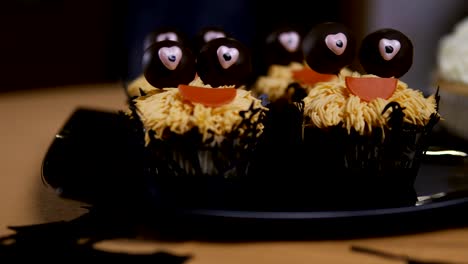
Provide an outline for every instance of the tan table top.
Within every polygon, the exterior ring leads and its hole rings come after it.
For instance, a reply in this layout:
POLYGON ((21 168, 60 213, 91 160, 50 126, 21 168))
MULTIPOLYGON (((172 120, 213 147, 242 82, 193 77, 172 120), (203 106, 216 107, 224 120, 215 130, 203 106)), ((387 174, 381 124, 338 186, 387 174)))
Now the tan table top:
MULTIPOLYGON (((12 225, 25 225, 73 219, 86 211, 79 208, 77 202, 64 200, 58 197, 55 192, 41 181, 41 166, 42 160, 55 134, 77 107, 81 106, 107 110, 125 109, 126 98, 122 87, 118 84, 107 84, 85 85, 23 91, 0 94, 0 119, 2 123, 0 133, 0 236, 13 232, 6 228, 12 225)), ((424 259, 452 261, 458 263, 468 263, 468 222, 467 227, 414 234, 363 239, 311 241, 278 241, 264 242, 220 243, 196 241, 173 242, 161 241, 143 241, 121 240, 102 242, 96 245, 100 249, 115 250, 138 253, 147 253, 162 249, 179 254, 189 254, 193 256, 187 263, 254 263, 379 263, 397 263, 399 262, 369 255, 355 253, 350 250, 351 245, 365 246, 395 253, 400 253, 424 259)))

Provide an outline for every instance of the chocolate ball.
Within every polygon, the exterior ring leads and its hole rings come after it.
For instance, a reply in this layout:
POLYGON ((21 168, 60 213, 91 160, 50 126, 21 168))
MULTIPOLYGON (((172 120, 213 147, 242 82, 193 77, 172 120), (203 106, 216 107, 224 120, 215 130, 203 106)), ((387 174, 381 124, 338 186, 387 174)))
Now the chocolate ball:
POLYGON ((302 44, 305 61, 309 67, 319 73, 326 74, 335 74, 339 73, 341 69, 351 64, 355 58, 356 50, 356 41, 350 30, 342 24, 333 22, 326 22, 314 26, 305 36, 302 44))
POLYGON ((367 73, 376 75, 380 77, 393 77, 398 78, 404 75, 411 67, 413 60, 413 45, 410 39, 400 31, 388 28, 378 30, 368 35, 363 40, 359 52, 359 60, 364 69, 367 73))
POLYGON ((168 27, 161 27, 147 34, 144 39, 143 44, 143 50, 145 50, 150 47, 153 43, 158 42, 165 40, 170 40, 180 42, 184 45, 187 45, 187 37, 183 32, 176 28, 167 26, 168 27))
POLYGON ((210 41, 218 38, 227 37, 231 37, 222 27, 216 26, 208 26, 200 29, 197 33, 194 38, 194 48, 193 50, 198 52, 204 45, 210 41))
POLYGON ((299 30, 291 26, 283 26, 275 30, 268 35, 265 40, 264 60, 266 65, 269 66, 274 64, 279 65, 288 65, 292 62, 296 62, 303 63, 302 42, 303 36, 299 30))
POLYGON ((252 71, 250 52, 241 42, 233 38, 218 38, 210 41, 202 47, 197 57, 197 72, 199 76, 204 83, 215 87, 231 85, 238 87, 246 83, 249 78, 252 71))
POLYGON ((168 40, 153 43, 144 53, 142 62, 143 66, 143 72, 146 79, 152 86, 159 88, 172 87, 176 87, 180 84, 187 84, 195 78, 196 71, 195 62, 195 57, 191 51, 191 50, 185 47, 179 42, 168 40))

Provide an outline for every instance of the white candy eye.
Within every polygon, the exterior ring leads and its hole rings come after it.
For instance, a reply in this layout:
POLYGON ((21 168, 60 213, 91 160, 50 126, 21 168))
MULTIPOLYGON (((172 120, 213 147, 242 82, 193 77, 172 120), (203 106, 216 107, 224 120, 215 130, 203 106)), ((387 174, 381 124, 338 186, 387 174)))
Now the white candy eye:
POLYGON ((325 41, 325 42, 327 46, 334 54, 339 55, 343 54, 346 49, 347 43, 347 39, 345 34, 341 33, 336 33, 338 34, 331 34, 326 36, 325 41))
POLYGON ((172 70, 176 69, 182 57, 182 51, 179 47, 175 46, 171 46, 173 47, 163 47, 158 51, 158 55, 161 61, 168 69, 172 70))
POLYGON ((384 60, 389 61, 393 59, 399 51, 401 47, 401 43, 397 40, 391 40, 383 38, 379 42, 379 51, 381 55, 384 60))
POLYGON ((280 34, 279 33, 278 39, 279 41, 286 50, 290 52, 295 52, 299 48, 300 38, 299 34, 298 33, 293 31, 288 31, 290 32, 284 32, 280 34))
POLYGON ((178 41, 178 38, 176 33, 172 32, 166 32, 168 33, 164 33, 157 35, 156 40, 156 42, 164 41, 165 40, 178 41))
POLYGON ((217 50, 217 53, 218 59, 221 65, 224 69, 228 68, 238 61, 239 55, 239 50, 235 48, 230 48, 226 46, 222 45, 224 46, 220 46, 217 50))
POLYGON ((215 31, 207 31, 204 35, 203 37, 205 42, 206 43, 214 39, 221 38, 226 36, 223 32, 215 31))

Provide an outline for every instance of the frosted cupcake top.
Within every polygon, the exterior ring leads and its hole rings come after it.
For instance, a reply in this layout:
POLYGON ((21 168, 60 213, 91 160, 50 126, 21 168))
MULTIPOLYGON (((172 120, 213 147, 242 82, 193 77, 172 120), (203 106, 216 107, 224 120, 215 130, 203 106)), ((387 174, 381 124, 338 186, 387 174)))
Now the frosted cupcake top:
MULTIPOLYGON (((428 123, 433 113, 436 113, 436 100, 434 95, 425 98, 421 91, 409 88, 407 84, 399 80, 397 82, 396 89, 388 99, 376 98, 368 102, 363 100, 358 96, 353 94, 347 87, 346 82, 346 76, 340 74, 338 81, 320 83, 315 86, 304 100, 304 115, 310 118, 311 123, 318 128, 325 128, 339 125, 347 129, 348 132, 355 131, 362 135, 369 134, 376 128, 383 128, 387 126, 388 115, 392 112, 381 113, 390 102, 398 102, 403 108, 404 118, 404 122, 416 125, 424 126, 428 123)), ((374 78, 381 78, 374 75, 364 75, 354 72, 351 77, 374 78)))
MULTIPOLYGON (((235 128, 241 137, 244 134, 246 127, 242 126, 242 122, 246 118, 250 119, 249 123, 257 123, 256 127, 257 137, 263 132, 263 124, 258 122, 261 117, 262 112, 257 110, 265 110, 260 100, 252 96, 250 92, 242 89, 236 89, 235 98, 229 103, 216 107, 210 107, 200 103, 187 102, 184 98, 179 89, 173 88, 165 88, 165 92, 147 96, 140 97, 134 100, 137 113, 144 126, 146 133, 145 139, 147 143, 151 140, 148 131, 153 130, 155 139, 162 139, 170 133, 173 133, 182 135, 196 128, 202 136, 203 142, 214 137, 214 142, 219 143, 223 140, 223 136, 232 132, 235 128), (241 111, 246 111, 247 115, 251 116, 244 117, 240 115, 241 111)), ((188 85, 199 87, 205 87, 205 89, 227 89, 230 87, 211 88, 211 86, 203 84, 201 80, 198 78, 188 85)))
MULTIPOLYGON (((304 88, 307 94, 318 82, 331 81, 337 79, 336 75, 318 73, 312 70, 302 63, 293 62, 288 65, 271 65, 266 76, 259 76, 254 84, 253 89, 257 94, 267 94, 270 101, 275 101, 283 96, 291 83, 299 83, 303 89, 304 88)), ((345 68, 341 70, 341 74, 350 74, 351 72, 349 69, 345 68)))
POLYGON ((293 70, 300 70, 304 68, 303 64, 297 62, 293 62, 288 65, 281 65, 277 64, 269 66, 268 70, 267 75, 263 76, 259 76, 253 86, 254 91, 259 94, 267 94, 270 100, 272 101, 276 100, 282 96, 285 92, 287 88, 290 83, 294 82, 293 75, 293 70))
POLYGON ((441 38, 439 44, 437 56, 438 70, 439 77, 443 78, 444 80, 468 84, 468 45, 464 45, 468 40, 468 17, 461 21, 456 25, 451 33, 441 38))

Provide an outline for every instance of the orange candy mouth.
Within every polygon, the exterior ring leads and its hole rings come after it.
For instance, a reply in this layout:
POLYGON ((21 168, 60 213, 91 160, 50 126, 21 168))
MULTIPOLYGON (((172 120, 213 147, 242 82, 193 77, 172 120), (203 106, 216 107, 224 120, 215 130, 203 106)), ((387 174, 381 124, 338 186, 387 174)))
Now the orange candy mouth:
POLYGON ((210 107, 216 107, 224 105, 229 103, 235 99, 236 93, 236 88, 210 88, 193 86, 185 85, 180 84, 178 87, 179 91, 184 99, 185 100, 194 103, 199 103, 205 106, 210 107))
POLYGON ((324 82, 332 80, 337 75, 329 74, 322 74, 315 71, 309 68, 305 67, 304 69, 292 71, 293 77, 293 79, 300 83, 301 84, 309 85, 313 85, 319 82, 324 82))
POLYGON ((397 85, 398 79, 394 78, 377 78, 349 77, 345 77, 346 85, 350 92, 359 97, 364 101, 369 102, 377 98, 387 99, 391 97, 396 89, 397 85))

